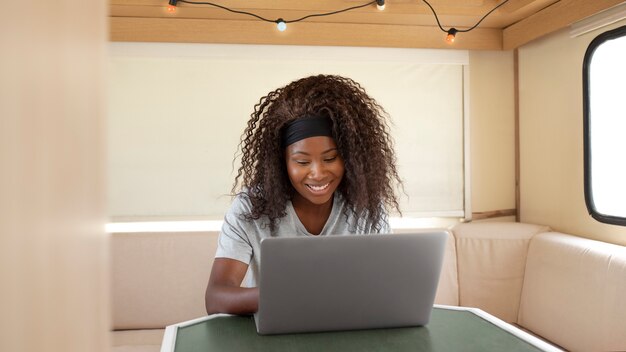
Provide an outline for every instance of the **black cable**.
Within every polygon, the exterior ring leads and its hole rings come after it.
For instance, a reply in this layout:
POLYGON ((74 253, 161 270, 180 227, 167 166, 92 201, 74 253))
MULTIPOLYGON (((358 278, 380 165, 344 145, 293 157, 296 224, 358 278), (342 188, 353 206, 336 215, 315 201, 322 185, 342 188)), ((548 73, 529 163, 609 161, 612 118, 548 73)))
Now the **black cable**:
POLYGON ((427 2, 429 1, 423 0, 423 2, 427 4, 430 8, 434 16, 439 27, 443 32, 447 32, 441 25, 437 15, 433 7, 427 2))
MULTIPOLYGON (((170 0, 170 4, 180 2, 195 5, 209 5, 234 13, 248 15, 267 22, 276 23, 280 22, 289 23, 299 22, 312 17, 319 17, 332 15, 368 6, 378 2, 374 0, 364 4, 351 7, 340 10, 325 13, 308 15, 294 20, 285 20, 281 18, 274 20, 268 19, 253 13, 244 11, 234 10, 224 6, 210 2, 205 2, 182 0, 170 0)), ((445 30, 441 24, 436 12, 430 3, 426 0, 422 0, 431 10, 436 20, 438 26, 442 31, 450 34, 452 30, 455 34, 458 32, 468 32, 474 29, 488 16, 497 9, 509 1, 510 0, 505 0, 486 13, 476 24, 469 28, 463 29, 450 28, 449 30, 445 30)))
MULTIPOLYGON (((475 25, 467 29, 456 29, 456 32, 468 32, 474 29, 489 15, 497 9, 509 1, 510 0, 506 0, 496 6, 491 10, 484 15, 475 25)), ((440 29, 444 32, 448 33, 449 31, 450 30, 445 30, 441 25, 438 17, 433 7, 429 4, 427 0, 422 0, 423 2, 427 4, 430 8, 435 18, 440 29)))
MULTIPOLYGON (((235 10, 229 8, 221 5, 210 2, 200 2, 184 0, 178 0, 178 2, 199 5, 208 5, 220 8, 226 10, 230 12, 252 16, 263 21, 275 23, 282 19, 272 20, 268 19, 250 12, 235 10)), ((373 0, 365 4, 351 7, 344 9, 330 12, 326 13, 308 15, 297 19, 291 20, 282 20, 282 22, 287 23, 299 22, 308 18, 315 17, 326 16, 340 13, 364 7, 374 4, 377 0, 373 0)))
POLYGON ((373 4, 377 2, 378 1, 374 0, 370 2, 365 4, 351 7, 341 10, 339 10, 331 12, 319 14, 314 14, 308 15, 298 19, 294 20, 284 21, 287 23, 297 22, 312 17, 326 16, 340 13, 360 8, 368 6, 373 4))
POLYGON ((263 21, 275 23, 277 21, 273 20, 267 19, 261 16, 257 15, 253 13, 243 11, 235 10, 229 8, 221 5, 209 2, 201 2, 182 0, 178 0, 178 2, 179 2, 198 5, 208 5, 220 8, 226 10, 230 12, 252 16, 263 21))

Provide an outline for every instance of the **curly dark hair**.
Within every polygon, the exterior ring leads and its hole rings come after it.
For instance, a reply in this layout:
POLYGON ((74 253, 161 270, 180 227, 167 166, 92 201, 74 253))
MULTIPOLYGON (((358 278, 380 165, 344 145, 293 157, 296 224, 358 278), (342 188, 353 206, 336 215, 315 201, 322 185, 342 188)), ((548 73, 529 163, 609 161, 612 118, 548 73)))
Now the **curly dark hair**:
POLYGON ((339 153, 344 162, 345 168, 344 176, 337 190, 343 197, 356 216, 365 219, 366 224, 379 228, 386 209, 392 208, 400 211, 393 187, 402 185, 395 166, 396 158, 393 149, 393 142, 389 134, 385 111, 358 83, 348 78, 332 75, 318 75, 297 80, 262 97, 252 113, 240 142, 241 163, 231 192, 236 193, 238 189, 249 198, 252 206, 250 213, 242 215, 248 220, 255 220, 267 215, 270 228, 274 228, 276 220, 286 215, 286 202, 291 199, 295 191, 288 178, 284 150, 281 144, 281 136, 284 126, 290 122, 301 117, 313 115, 328 115, 333 123, 333 132, 339 153))

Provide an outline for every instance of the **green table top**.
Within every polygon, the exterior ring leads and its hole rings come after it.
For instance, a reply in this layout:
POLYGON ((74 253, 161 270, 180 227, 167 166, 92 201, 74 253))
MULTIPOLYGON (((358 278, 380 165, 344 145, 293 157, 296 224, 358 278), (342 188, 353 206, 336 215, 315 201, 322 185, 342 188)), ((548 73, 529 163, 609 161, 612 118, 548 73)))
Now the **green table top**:
POLYGON ((218 316, 186 326, 177 327, 174 348, 174 352, 247 351, 322 351, 326 352, 341 351, 481 351, 543 351, 539 348, 469 311, 434 308, 430 322, 427 326, 416 327, 315 333, 260 336, 257 332, 252 316, 218 316))

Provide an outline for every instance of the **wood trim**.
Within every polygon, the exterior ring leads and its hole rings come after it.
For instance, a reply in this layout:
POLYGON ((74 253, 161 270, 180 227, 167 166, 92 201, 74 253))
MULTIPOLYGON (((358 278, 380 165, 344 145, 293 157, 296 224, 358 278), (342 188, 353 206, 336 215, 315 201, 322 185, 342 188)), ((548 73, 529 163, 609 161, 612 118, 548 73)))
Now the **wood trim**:
POLYGON ((619 4, 625 0, 560 0, 560 1, 504 29, 503 34, 503 50, 509 50, 514 49, 531 41, 540 37, 568 26, 578 21, 619 4))
POLYGON ((445 34, 435 26, 413 26, 370 24, 324 23, 302 22, 290 24, 286 32, 278 32, 273 23, 252 21, 158 18, 110 17, 110 41, 148 42, 213 43, 300 45, 390 47, 407 48, 429 48, 477 50, 502 50, 502 33, 500 29, 478 28, 468 33, 459 34, 453 48, 444 41, 445 34))
POLYGON ((472 190, 471 167, 471 122, 471 112, 470 105, 471 101, 470 90, 470 66, 469 63, 463 66, 463 119, 463 157, 464 161, 463 165, 464 185, 464 220, 467 221, 471 220, 472 208, 472 190))
POLYGON ((515 209, 503 209, 505 210, 500 210, 481 212, 476 212, 472 213, 472 220, 481 220, 501 217, 516 216, 517 210, 515 209))
POLYGON ((514 136, 515 180, 515 193, 516 221, 521 222, 521 194, 520 185, 521 177, 520 172, 521 168, 520 163, 520 102, 519 71, 519 54, 518 49, 515 49, 513 53, 514 59, 514 136))

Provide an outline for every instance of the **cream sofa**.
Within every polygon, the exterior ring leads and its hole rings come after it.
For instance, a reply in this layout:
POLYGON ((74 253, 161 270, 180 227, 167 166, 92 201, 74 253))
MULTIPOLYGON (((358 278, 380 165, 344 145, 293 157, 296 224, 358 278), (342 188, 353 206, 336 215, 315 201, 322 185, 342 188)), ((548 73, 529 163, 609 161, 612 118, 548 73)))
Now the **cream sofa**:
MULTIPOLYGON (((626 247, 608 244, 550 231, 547 227, 529 224, 484 222, 462 224, 450 229, 442 273, 435 303, 477 307, 565 349, 576 351, 626 351, 626 247)), ((204 293, 215 251, 217 233, 192 232, 188 233, 112 233, 112 351, 146 352, 159 350, 165 326, 205 315, 204 306, 204 293)))

